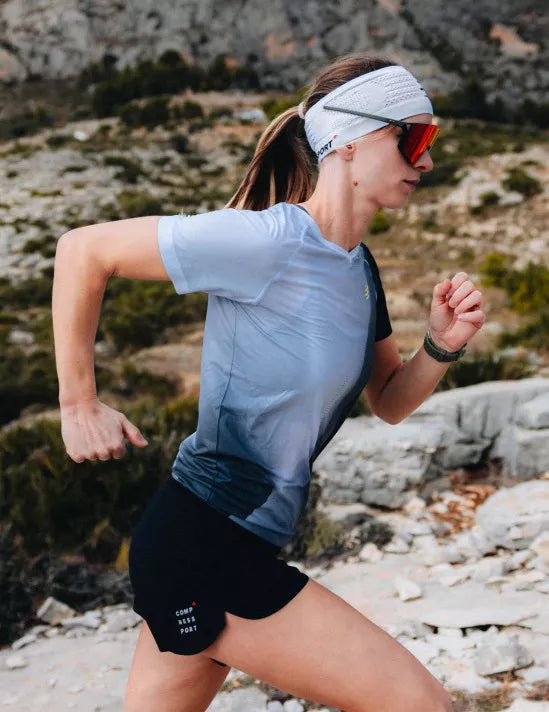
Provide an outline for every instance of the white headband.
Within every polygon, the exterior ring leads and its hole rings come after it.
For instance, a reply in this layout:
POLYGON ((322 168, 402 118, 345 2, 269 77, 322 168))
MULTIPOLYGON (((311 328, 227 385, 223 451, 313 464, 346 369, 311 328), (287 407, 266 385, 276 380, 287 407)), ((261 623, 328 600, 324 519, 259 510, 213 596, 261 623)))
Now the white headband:
POLYGON ((375 114, 394 119, 401 119, 418 114, 425 113, 433 114, 433 107, 423 88, 411 73, 400 65, 392 65, 362 75, 347 82, 330 92, 305 112, 303 102, 299 104, 298 112, 300 117, 305 119, 305 132, 309 143, 319 162, 337 148, 388 124, 381 121, 343 112, 326 110, 322 107, 329 105, 375 114))

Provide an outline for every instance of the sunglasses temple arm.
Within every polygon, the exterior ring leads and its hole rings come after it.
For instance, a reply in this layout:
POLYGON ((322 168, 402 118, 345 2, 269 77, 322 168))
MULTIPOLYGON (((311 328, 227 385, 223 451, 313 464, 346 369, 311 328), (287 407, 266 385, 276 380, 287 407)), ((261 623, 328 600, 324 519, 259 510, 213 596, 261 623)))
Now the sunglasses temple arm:
POLYGON ((406 127, 406 122, 363 112, 354 111, 341 108, 337 107, 324 106, 323 109, 330 110, 339 111, 343 113, 349 113, 386 122, 390 124, 396 125, 402 127, 406 127))

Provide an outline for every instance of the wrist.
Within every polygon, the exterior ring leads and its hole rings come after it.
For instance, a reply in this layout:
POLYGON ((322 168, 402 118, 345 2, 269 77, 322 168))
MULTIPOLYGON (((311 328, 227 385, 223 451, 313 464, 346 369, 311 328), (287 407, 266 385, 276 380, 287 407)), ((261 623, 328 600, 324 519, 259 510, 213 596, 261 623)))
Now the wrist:
POLYGON ((455 361, 461 357, 465 352, 466 344, 463 344, 459 350, 451 350, 440 347, 431 337, 430 328, 425 334, 423 346, 428 355, 440 362, 450 362, 455 361))
POLYGON ((456 350, 452 348, 441 339, 435 334, 433 334, 432 328, 429 328, 427 333, 428 333, 431 340, 437 347, 445 351, 451 352, 456 350))
POLYGON ((91 394, 87 396, 72 396, 74 397, 67 396, 59 397, 59 405, 60 409, 66 409, 88 404, 98 401, 97 394, 91 394))

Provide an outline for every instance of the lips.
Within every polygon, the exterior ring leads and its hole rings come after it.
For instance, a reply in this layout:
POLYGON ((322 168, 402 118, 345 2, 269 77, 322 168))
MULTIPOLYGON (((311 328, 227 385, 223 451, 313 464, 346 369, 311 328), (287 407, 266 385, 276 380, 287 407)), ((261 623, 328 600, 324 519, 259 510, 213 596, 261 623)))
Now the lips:
POLYGON ((415 186, 419 183, 419 179, 415 180, 405 180, 404 182, 411 184, 415 186))

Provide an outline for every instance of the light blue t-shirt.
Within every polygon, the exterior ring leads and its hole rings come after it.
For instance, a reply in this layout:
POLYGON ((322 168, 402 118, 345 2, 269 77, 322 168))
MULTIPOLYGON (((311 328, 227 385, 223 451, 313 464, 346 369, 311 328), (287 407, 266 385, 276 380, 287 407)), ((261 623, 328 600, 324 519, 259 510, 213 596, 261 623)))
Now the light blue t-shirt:
POLYGON ((197 430, 181 442, 171 475, 208 504, 248 530, 281 548, 290 540, 307 501, 313 461, 337 432, 366 384, 371 371, 374 343, 392 332, 377 264, 363 242, 350 251, 324 238, 317 223, 304 208, 283 201, 261 211, 226 208, 195 215, 163 215, 158 222, 158 243, 163 262, 178 294, 204 290, 209 295, 203 343, 197 430))

